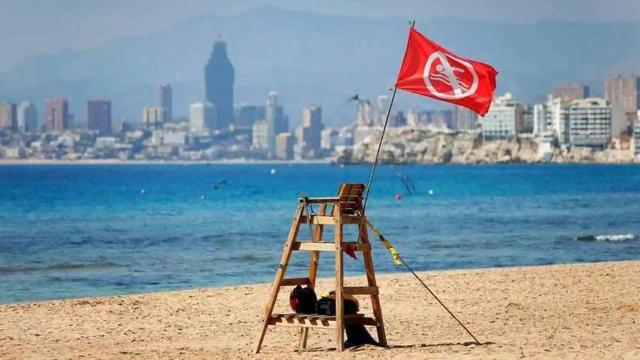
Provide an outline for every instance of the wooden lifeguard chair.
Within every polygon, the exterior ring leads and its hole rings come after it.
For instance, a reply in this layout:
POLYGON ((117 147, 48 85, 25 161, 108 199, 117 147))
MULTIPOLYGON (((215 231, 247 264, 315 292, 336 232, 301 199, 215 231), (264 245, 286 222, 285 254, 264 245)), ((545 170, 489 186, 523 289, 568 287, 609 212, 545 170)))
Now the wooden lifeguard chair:
POLYGON ((298 199, 298 205, 289 234, 285 243, 280 264, 275 276, 269 298, 265 307, 262 330, 256 346, 256 354, 260 351, 268 326, 291 326, 300 327, 299 345, 300 349, 305 349, 309 328, 336 329, 336 348, 340 351, 344 350, 344 324, 358 324, 376 326, 379 344, 386 347, 387 343, 379 298, 379 291, 376 281, 367 229, 367 221, 363 209, 364 184, 341 184, 337 197, 303 197, 298 199), (281 287, 286 286, 305 285, 315 288, 320 252, 333 252, 335 256, 335 284, 336 316, 296 314, 281 314, 273 313, 277 297, 281 287), (352 248, 362 253, 368 286, 343 287, 343 248, 350 243, 352 248), (284 278, 293 251, 311 251, 310 262, 307 278, 284 278), (345 294, 360 295, 369 295, 372 303, 373 317, 360 314, 344 315, 344 306, 343 302, 345 294), (359 238, 353 242, 345 242, 343 238, 343 225, 354 225, 358 227, 359 238), (314 224, 313 239, 304 241, 297 239, 300 227, 305 224, 314 224), (335 226, 333 243, 323 241, 323 226, 335 226), (309 210, 311 205, 319 205, 318 215, 309 210))

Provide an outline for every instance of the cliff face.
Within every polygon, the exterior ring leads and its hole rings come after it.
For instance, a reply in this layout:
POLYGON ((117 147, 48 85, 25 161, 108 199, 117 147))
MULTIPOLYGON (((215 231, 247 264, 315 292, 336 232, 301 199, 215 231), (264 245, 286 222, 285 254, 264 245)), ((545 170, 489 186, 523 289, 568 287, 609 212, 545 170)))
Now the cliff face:
MULTIPOLYGON (((531 163, 543 161, 538 154, 538 144, 532 139, 525 138, 502 140, 484 141, 478 132, 468 133, 445 133, 422 129, 400 128, 402 129, 390 129, 385 136, 385 141, 380 153, 380 162, 387 163, 456 163, 467 164, 490 163, 531 163)), ((574 148, 567 150, 553 148, 551 154, 545 161, 561 163, 573 163, 592 162, 613 163, 634 162, 633 153, 629 150, 596 150, 588 148, 574 148)), ((375 156, 378 138, 368 143, 361 144, 355 147, 353 151, 337 153, 337 161, 349 163, 372 162, 375 156)))

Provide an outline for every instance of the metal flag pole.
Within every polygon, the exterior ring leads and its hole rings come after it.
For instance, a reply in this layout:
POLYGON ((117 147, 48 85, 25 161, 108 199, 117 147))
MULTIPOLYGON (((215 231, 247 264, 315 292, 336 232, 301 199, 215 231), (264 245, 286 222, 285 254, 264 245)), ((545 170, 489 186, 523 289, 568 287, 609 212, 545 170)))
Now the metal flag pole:
MULTIPOLYGON (((366 189, 363 206, 363 213, 366 208, 370 190, 373 182, 381 148, 393 105, 397 90, 395 86, 393 88, 393 92, 380 138, 373 163, 371 169, 366 189)), ((401 257, 398 255, 400 261, 413 275, 421 284, 437 301, 449 314, 473 339, 477 345, 481 344, 478 340, 467 328, 448 308, 425 283, 415 272, 411 266, 401 257)), ((415 20, 410 21, 410 28, 413 29, 415 25, 415 20)))
MULTIPOLYGON (((366 189, 363 206, 363 212, 366 208, 369 196, 370 189, 372 185, 376 170, 380 152, 386 130, 390 116, 395 97, 398 89, 394 86, 393 88, 393 92, 390 103, 388 109, 380 138, 376 152, 375 158, 371 169, 366 189)), ((410 21, 410 28, 413 29, 415 25, 415 20, 410 21)))

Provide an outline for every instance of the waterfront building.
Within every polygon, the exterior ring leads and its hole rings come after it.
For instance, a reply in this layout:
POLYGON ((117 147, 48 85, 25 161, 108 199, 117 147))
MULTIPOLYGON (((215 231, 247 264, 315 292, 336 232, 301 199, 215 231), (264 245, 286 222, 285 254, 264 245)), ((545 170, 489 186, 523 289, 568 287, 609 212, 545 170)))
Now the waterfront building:
POLYGON ((636 117, 637 111, 640 107, 640 78, 635 75, 616 75, 607 79, 605 85, 605 99, 609 101, 612 111, 612 125, 611 131, 613 137, 618 137, 622 134, 627 132, 633 125, 633 119, 636 117))
POLYGON ((580 100, 574 100, 569 107, 568 115, 569 121, 569 137, 571 145, 576 146, 605 147, 611 140, 611 119, 612 110, 608 103, 605 99, 597 98, 588 98, 580 100))
MULTIPOLYGON (((400 109, 396 114, 390 116, 389 122, 388 126, 393 128, 402 127, 406 126, 407 122, 407 119, 404 114, 400 109)), ((383 122, 381 125, 385 124, 383 122)))
POLYGON ((276 148, 275 155, 277 159, 285 160, 289 160, 293 159, 294 155, 294 145, 295 141, 294 137, 291 133, 287 132, 288 133, 281 133, 276 136, 276 148))
POLYGON ((17 109, 17 125, 19 131, 34 133, 38 132, 38 124, 37 111, 34 103, 27 101, 23 101, 18 104, 17 109))
POLYGON ((553 97, 560 98, 568 102, 575 100, 584 99, 590 97, 590 90, 588 86, 583 84, 575 83, 564 83, 554 86, 551 90, 551 94, 553 97))
POLYGON ((112 133, 112 124, 111 101, 105 98, 96 98, 88 101, 87 104, 87 115, 88 129, 97 131, 101 135, 106 135, 112 133))
POLYGON ((335 147, 339 133, 338 131, 332 128, 324 128, 321 133, 321 149, 326 152, 329 153, 335 149, 335 147))
POLYGON ((252 127, 252 148, 257 150, 264 151, 268 150, 268 126, 266 120, 260 120, 255 123, 252 127))
POLYGON ((288 132, 288 126, 283 107, 279 104, 278 93, 274 91, 271 91, 268 96, 266 103, 265 114, 265 118, 267 126, 267 149, 270 155, 275 154, 275 138, 278 133, 288 132))
POLYGON ((0 102, 0 130, 6 129, 15 130, 17 129, 17 122, 16 105, 13 103, 5 101, 0 102))
POLYGON ((198 102, 190 105, 189 119, 190 127, 190 131, 197 133, 202 133, 210 129, 215 129, 216 127, 215 115, 216 117, 215 108, 211 103, 205 102, 198 102))
POLYGON ((233 109, 234 103, 234 68, 228 57, 227 53, 226 42, 219 38, 214 43, 213 51, 209 60, 205 67, 205 77, 206 100, 215 106, 216 118, 216 126, 215 130, 227 129, 232 122, 234 113, 233 109))
POLYGON ((160 107, 164 109, 163 118, 163 123, 169 122, 173 120, 172 105, 172 88, 170 84, 166 84, 159 87, 159 101, 160 107))
POLYGON ((378 125, 383 125, 386 119, 387 108, 389 104, 389 96, 387 95, 379 95, 377 98, 376 104, 375 115, 375 124, 378 125))
POLYGON ((472 111, 461 106, 455 106, 453 112, 453 130, 460 131, 469 131, 475 129, 477 126, 477 115, 472 111))
POLYGON ((235 107, 234 124, 235 129, 251 129, 254 123, 261 119, 265 119, 265 106, 249 105, 242 105, 236 108, 235 107))
POLYGON ((369 127, 374 125, 375 112, 369 100, 359 101, 358 100, 357 110, 356 125, 359 127, 369 127))
POLYGON ((153 106, 149 107, 144 107, 142 117, 142 124, 145 129, 149 130, 162 128, 164 117, 165 119, 164 113, 165 109, 159 106, 153 106))
MULTIPOLYGON (((640 121, 636 121, 634 124, 634 153, 636 157, 636 158, 640 158, 640 121)), ((638 118, 640 118, 640 110, 638 110, 637 113, 638 118)))
POLYGON ((322 107, 311 107, 303 109, 303 112, 301 141, 302 145, 302 157, 315 157, 319 156, 321 147, 321 133, 323 129, 322 116, 322 107))
POLYGON ((492 102, 490 110, 482 120, 481 127, 483 138, 488 139, 504 139, 513 138, 521 131, 522 125, 522 107, 513 97, 511 93, 506 93, 505 95, 498 97, 492 102))
POLYGON ((45 121, 47 128, 51 131, 64 131, 70 127, 71 117, 69 113, 69 105, 67 99, 63 97, 55 97, 47 100, 45 107, 45 121))

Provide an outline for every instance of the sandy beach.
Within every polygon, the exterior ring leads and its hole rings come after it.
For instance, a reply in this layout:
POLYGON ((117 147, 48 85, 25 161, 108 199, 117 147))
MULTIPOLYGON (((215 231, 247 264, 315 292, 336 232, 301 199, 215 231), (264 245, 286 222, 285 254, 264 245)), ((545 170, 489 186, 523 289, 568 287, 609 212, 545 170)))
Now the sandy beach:
MULTIPOLYGON (((640 261, 435 272, 425 272, 420 275, 481 341, 482 345, 472 345, 468 336, 409 274, 379 275, 382 305, 390 348, 385 349, 368 346, 335 354, 332 331, 311 330, 307 351, 297 352, 297 331, 289 328, 269 328, 260 358, 427 358, 450 359, 580 358, 637 359, 640 353, 640 261)), ((260 325, 259 317, 270 287, 265 284, 110 297, 0 305, 0 359, 59 358, 221 358, 226 359, 251 358, 260 325)), ((280 296, 279 310, 285 311, 288 291, 280 296)), ((331 289, 331 281, 326 280, 319 282, 318 289, 331 289)), ((347 278, 346 284, 362 284, 364 279, 347 278)), ((365 305, 364 313, 371 310, 365 305)))

